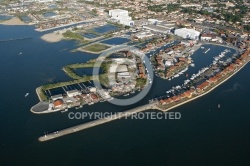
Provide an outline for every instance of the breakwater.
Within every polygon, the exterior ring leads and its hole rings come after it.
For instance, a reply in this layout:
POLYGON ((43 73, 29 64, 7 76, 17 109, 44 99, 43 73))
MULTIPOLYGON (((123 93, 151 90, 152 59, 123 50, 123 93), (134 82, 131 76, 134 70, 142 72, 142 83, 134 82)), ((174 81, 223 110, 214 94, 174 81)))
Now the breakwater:
POLYGON ((18 38, 12 39, 0 40, 0 42, 7 42, 11 41, 24 40, 28 40, 33 38, 29 37, 26 37, 24 38, 18 38))
POLYGON ((118 113, 114 115, 109 116, 103 119, 100 119, 85 123, 71 127, 58 131, 51 133, 45 135, 38 138, 40 139, 37 140, 41 141, 41 142, 50 140, 63 136, 73 133, 90 128, 96 126, 110 122, 121 118, 127 117, 127 116, 147 110, 152 109, 158 109, 155 107, 156 103, 155 102, 144 105, 122 112, 118 113))

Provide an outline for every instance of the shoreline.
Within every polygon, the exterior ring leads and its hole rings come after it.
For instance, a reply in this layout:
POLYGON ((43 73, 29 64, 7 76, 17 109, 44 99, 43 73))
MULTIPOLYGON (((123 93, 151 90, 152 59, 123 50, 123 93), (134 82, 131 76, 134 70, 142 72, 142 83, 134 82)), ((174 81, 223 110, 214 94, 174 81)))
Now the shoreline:
POLYGON ((7 25, 11 26, 26 25, 30 25, 26 23, 25 23, 22 21, 17 17, 14 17, 8 20, 6 20, 2 22, 0 22, 0 25, 7 25))
POLYGON ((63 28, 68 26, 72 26, 83 23, 88 22, 98 21, 100 19, 94 18, 91 19, 77 22, 74 22, 67 24, 59 26, 46 29, 38 29, 38 28, 34 30, 40 32, 45 32, 51 30, 58 29, 59 28, 63 28))

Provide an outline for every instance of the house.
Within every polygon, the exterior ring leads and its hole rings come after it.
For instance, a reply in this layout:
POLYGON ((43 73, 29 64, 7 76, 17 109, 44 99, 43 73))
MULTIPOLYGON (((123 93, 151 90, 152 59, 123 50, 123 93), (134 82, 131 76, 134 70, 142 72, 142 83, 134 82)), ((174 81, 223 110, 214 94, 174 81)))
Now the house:
POLYGON ((189 91, 187 91, 183 93, 187 98, 191 98, 193 93, 192 92, 190 89, 189 91))
POLYGON ((204 91, 210 84, 208 81, 206 81, 201 84, 197 86, 197 91, 200 92, 204 91))
POLYGON ((179 61, 186 61, 186 58, 182 57, 181 58, 180 56, 179 61))
POLYGON ((212 77, 207 81, 211 83, 216 83, 218 81, 218 77, 214 76, 215 77, 212 77))
POLYGON ((93 93, 90 93, 90 98, 91 98, 93 102, 97 102, 98 100, 99 99, 97 95, 93 93))
POLYGON ((54 101, 53 104, 55 109, 61 108, 64 104, 63 100, 59 99, 58 99, 54 101))
POLYGON ((166 105, 166 101, 161 99, 160 102, 160 104, 165 105, 166 105))
POLYGON ((181 99, 180 96, 174 96, 173 95, 172 100, 176 102, 180 100, 181 99))

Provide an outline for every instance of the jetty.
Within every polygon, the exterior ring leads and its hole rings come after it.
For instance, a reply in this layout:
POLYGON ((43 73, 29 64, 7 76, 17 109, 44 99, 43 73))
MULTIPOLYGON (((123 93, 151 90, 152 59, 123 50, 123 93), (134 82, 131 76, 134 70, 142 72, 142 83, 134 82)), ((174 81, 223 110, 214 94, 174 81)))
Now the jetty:
POLYGON ((78 125, 61 130, 51 133, 45 135, 40 137, 39 138, 38 140, 42 142, 47 141, 67 135, 73 133, 83 130, 93 127, 103 124, 119 119, 127 117, 129 115, 135 114, 146 110, 153 109, 157 109, 156 104, 158 102, 153 102, 148 104, 134 108, 123 112, 120 112, 116 114, 109 116, 103 119, 100 119, 88 122, 78 125))
POLYGON ((30 37, 26 37, 24 38, 20 38, 12 39, 0 40, 0 42, 7 42, 11 41, 24 40, 33 39, 30 37))

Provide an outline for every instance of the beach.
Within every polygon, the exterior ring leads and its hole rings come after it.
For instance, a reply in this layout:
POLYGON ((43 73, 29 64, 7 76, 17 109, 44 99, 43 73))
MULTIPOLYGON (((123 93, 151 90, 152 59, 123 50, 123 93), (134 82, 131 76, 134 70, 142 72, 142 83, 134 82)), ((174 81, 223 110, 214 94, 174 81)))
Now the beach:
POLYGON ((1 22, 0 23, 0 24, 5 25, 27 25, 27 24, 23 22, 18 18, 17 17, 13 17, 12 19, 1 22))
POLYGON ((63 36, 61 33, 48 33, 50 34, 46 34, 41 37, 41 39, 47 42, 48 42, 52 43, 61 41, 64 37, 63 36))

